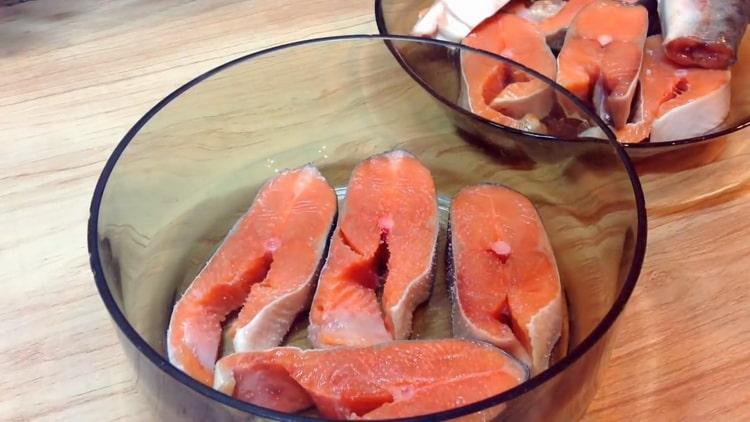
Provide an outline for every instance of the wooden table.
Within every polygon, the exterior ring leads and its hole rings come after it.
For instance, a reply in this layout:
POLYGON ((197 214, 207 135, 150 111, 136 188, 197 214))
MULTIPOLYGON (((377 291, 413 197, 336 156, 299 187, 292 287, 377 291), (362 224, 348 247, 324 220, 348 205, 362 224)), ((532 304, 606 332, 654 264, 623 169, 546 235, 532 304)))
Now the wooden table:
MULTIPOLYGON (((93 285, 85 242, 88 208, 95 181, 111 151, 127 130, 153 104, 193 76, 253 50, 298 39, 345 33, 375 33, 371 0, 307 0, 302 8, 271 0, 154 1, 38 0, 0 9, 0 374, 0 420, 153 420, 146 403, 135 394, 134 374, 121 351, 114 329, 93 285)), ((639 285, 620 323, 620 332, 597 397, 589 408, 588 420, 737 420, 750 418, 750 237, 750 185, 744 182, 717 196, 666 212, 654 212, 650 224, 648 254, 639 285)), ((750 166, 750 158, 746 153, 721 166, 740 175, 750 166)))

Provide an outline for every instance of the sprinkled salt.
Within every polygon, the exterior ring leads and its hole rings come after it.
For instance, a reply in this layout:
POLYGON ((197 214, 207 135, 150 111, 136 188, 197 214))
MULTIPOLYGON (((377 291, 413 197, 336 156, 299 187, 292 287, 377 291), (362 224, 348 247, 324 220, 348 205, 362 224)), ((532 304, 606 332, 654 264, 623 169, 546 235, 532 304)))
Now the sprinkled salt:
POLYGON ((510 256, 511 250, 511 246, 507 242, 500 240, 502 241, 497 241, 492 244, 491 249, 501 260, 504 264, 510 256))
POLYGON ((394 220, 390 217, 383 217, 379 219, 378 224, 381 230, 388 231, 392 230, 394 226, 394 220))
POLYGON ((281 243, 279 239, 275 238, 270 238, 264 244, 266 251, 271 252, 275 252, 280 247, 281 243))

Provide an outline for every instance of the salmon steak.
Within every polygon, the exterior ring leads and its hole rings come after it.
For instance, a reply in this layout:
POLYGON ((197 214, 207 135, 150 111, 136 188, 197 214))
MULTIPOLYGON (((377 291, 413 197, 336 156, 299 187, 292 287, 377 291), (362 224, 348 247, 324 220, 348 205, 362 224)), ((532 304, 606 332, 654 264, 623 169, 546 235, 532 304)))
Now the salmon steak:
POLYGON ((522 0, 518 0, 509 5, 508 11, 533 23, 540 29, 545 36, 548 44, 552 49, 559 50, 562 46, 566 32, 575 17, 583 8, 596 0, 570 0, 566 1, 558 0, 541 0, 535 1, 528 5, 522 0))
POLYGON ((649 137, 652 142, 662 142, 688 138, 701 135, 721 125, 730 112, 731 94, 730 90, 731 74, 729 70, 686 67, 676 64, 668 58, 662 46, 662 37, 657 34, 648 38, 646 42, 643 69, 640 76, 640 94, 632 121, 616 132, 619 141, 633 143, 640 142, 649 137))
POLYGON ((750 1, 746 0, 659 0, 659 13, 664 37, 663 42, 666 56, 678 65, 687 66, 696 66, 712 69, 726 69, 736 61, 738 47, 750 19, 750 1))
POLYGON ((355 167, 348 185, 346 196, 331 243, 329 253, 320 277, 309 315, 308 336, 315 347, 346 346, 366 346, 388 341, 408 338, 411 331, 412 314, 417 306, 428 299, 433 281, 433 268, 439 228, 436 191, 430 171, 414 156, 405 151, 393 151, 367 159, 355 167))
MULTIPOLYGON (((564 43, 558 58, 557 82, 594 109, 604 121, 619 129, 627 123, 641 68, 643 50, 648 28, 648 10, 640 5, 628 4, 613 0, 596 0, 578 13, 567 32, 564 43)), ((566 97, 560 96, 560 102, 569 116, 576 117, 577 110, 566 97)))
MULTIPOLYGON (((541 120, 548 115, 554 102, 554 91, 548 84, 518 67, 475 53, 463 51, 461 55, 462 81, 463 79, 461 104, 473 112, 489 120, 518 129, 535 132, 543 132, 541 120)), ((531 23, 513 14, 499 13, 483 22, 463 40, 465 45, 506 57, 538 72, 554 81, 557 68, 554 55, 546 43, 544 35, 531 23)))
MULTIPOLYGON (((335 419, 382 419, 412 417, 451 409, 476 402, 501 393, 520 384, 527 379, 527 370, 525 366, 501 350, 483 343, 457 339, 443 340, 397 341, 374 346, 308 350, 284 347, 263 351, 233 354, 223 358, 216 365, 214 388, 243 401, 278 411, 292 413, 315 406, 323 417, 335 419)), ((503 409, 495 407, 495 415, 503 409)))
POLYGON ((252 350, 279 345, 295 317, 309 305, 317 273, 320 266, 337 208, 337 199, 334 191, 314 166, 306 166, 301 168, 284 172, 270 180, 261 188, 249 210, 238 221, 208 262, 175 305, 167 333, 167 349, 170 362, 194 378, 210 386, 213 381, 213 370, 219 351, 222 334, 222 325, 229 314, 241 308, 235 326, 234 346, 236 350, 252 350))
POLYGON ((498 346, 529 366, 533 375, 547 368, 552 350, 560 336, 562 327, 562 289, 555 258, 540 217, 532 203, 524 196, 510 189, 496 185, 479 185, 464 188, 456 195, 451 204, 447 256, 452 305, 454 336, 486 341, 498 346))

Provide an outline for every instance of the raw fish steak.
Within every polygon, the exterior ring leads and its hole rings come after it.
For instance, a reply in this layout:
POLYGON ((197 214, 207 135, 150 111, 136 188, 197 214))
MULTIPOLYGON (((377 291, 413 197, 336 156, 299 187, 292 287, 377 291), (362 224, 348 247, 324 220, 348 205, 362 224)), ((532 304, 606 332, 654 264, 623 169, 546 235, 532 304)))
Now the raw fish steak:
POLYGON ((304 310, 309 304, 317 274, 336 212, 337 204, 336 194, 315 167, 306 166, 299 169, 284 172, 270 180, 261 188, 248 212, 238 221, 209 261, 174 307, 168 331, 167 349, 170 362, 204 384, 210 385, 213 381, 213 368, 219 352, 223 322, 230 313, 243 307, 236 324, 235 347, 239 350, 251 350, 279 345, 296 315, 304 310))
POLYGON ((750 1, 746 0, 659 0, 659 12, 664 38, 663 42, 667 57, 681 66, 696 66, 712 69, 725 69, 735 62, 737 57, 737 49, 750 19, 750 1))
MULTIPOLYGON (((463 81, 461 103, 475 113, 489 120, 518 129, 534 132, 543 132, 540 120, 548 115, 554 102, 554 92, 548 84, 519 68, 476 53, 462 52, 461 64, 463 81)), ((463 41, 465 45, 494 53, 515 61, 554 80, 556 73, 555 57, 545 42, 545 37, 532 23, 512 14, 499 13, 481 24, 463 41)))
POLYGON ((416 307, 428 298, 433 281, 434 258, 439 228, 436 191, 430 171, 414 156, 404 151, 395 151, 374 156, 357 165, 351 176, 345 199, 331 243, 329 254, 321 274, 310 312, 309 338, 316 347, 343 346, 366 346, 397 339, 406 339, 410 335, 412 316, 416 307))
POLYGON ((646 42, 643 69, 640 76, 640 93, 632 121, 616 132, 619 141, 633 143, 642 141, 649 137, 652 142, 672 141, 702 135, 720 125, 726 118, 730 110, 731 94, 730 84, 731 75, 729 70, 711 69, 681 66, 668 59, 662 47, 662 37, 657 34, 648 38, 646 42))
MULTIPOLYGON (((594 108, 602 119, 616 128, 621 128, 627 123, 641 68, 643 50, 648 28, 648 10, 642 6, 627 4, 612 0, 597 0, 581 10, 575 18, 568 31, 561 51, 558 57, 557 82, 590 106, 594 108)), ((575 112, 566 98, 561 97, 561 103, 568 114, 574 116, 575 112)))
POLYGON ((548 367, 550 354, 561 333, 562 323, 562 291, 555 258, 540 218, 533 204, 524 196, 510 189, 496 185, 478 185, 464 188, 456 195, 451 204, 448 255, 449 280, 452 294, 454 335, 487 341, 505 350, 530 366, 533 375, 548 367))
MULTIPOLYGON (((503 392, 525 381, 527 377, 526 367, 504 352, 488 344, 458 339, 441 340, 399 341, 373 346, 357 348, 347 347, 304 351, 296 348, 283 347, 260 352, 239 353, 222 358, 217 364, 214 388, 241 400, 279 411, 292 413, 303 410, 314 405, 323 417, 337 419, 385 419, 417 416, 446 410, 476 402, 503 392)), ((500 412, 503 407, 494 407, 486 416, 488 420, 500 412)))

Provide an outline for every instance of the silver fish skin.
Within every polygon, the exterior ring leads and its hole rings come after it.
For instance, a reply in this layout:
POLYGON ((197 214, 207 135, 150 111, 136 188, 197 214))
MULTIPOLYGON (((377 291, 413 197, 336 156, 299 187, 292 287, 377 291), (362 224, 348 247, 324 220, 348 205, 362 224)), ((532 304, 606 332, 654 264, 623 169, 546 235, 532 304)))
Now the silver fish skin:
POLYGON ((724 69, 732 65, 736 60, 737 49, 750 19, 750 0, 659 0, 658 9, 664 41, 665 53, 672 61, 683 66, 695 66, 713 69, 724 69))

